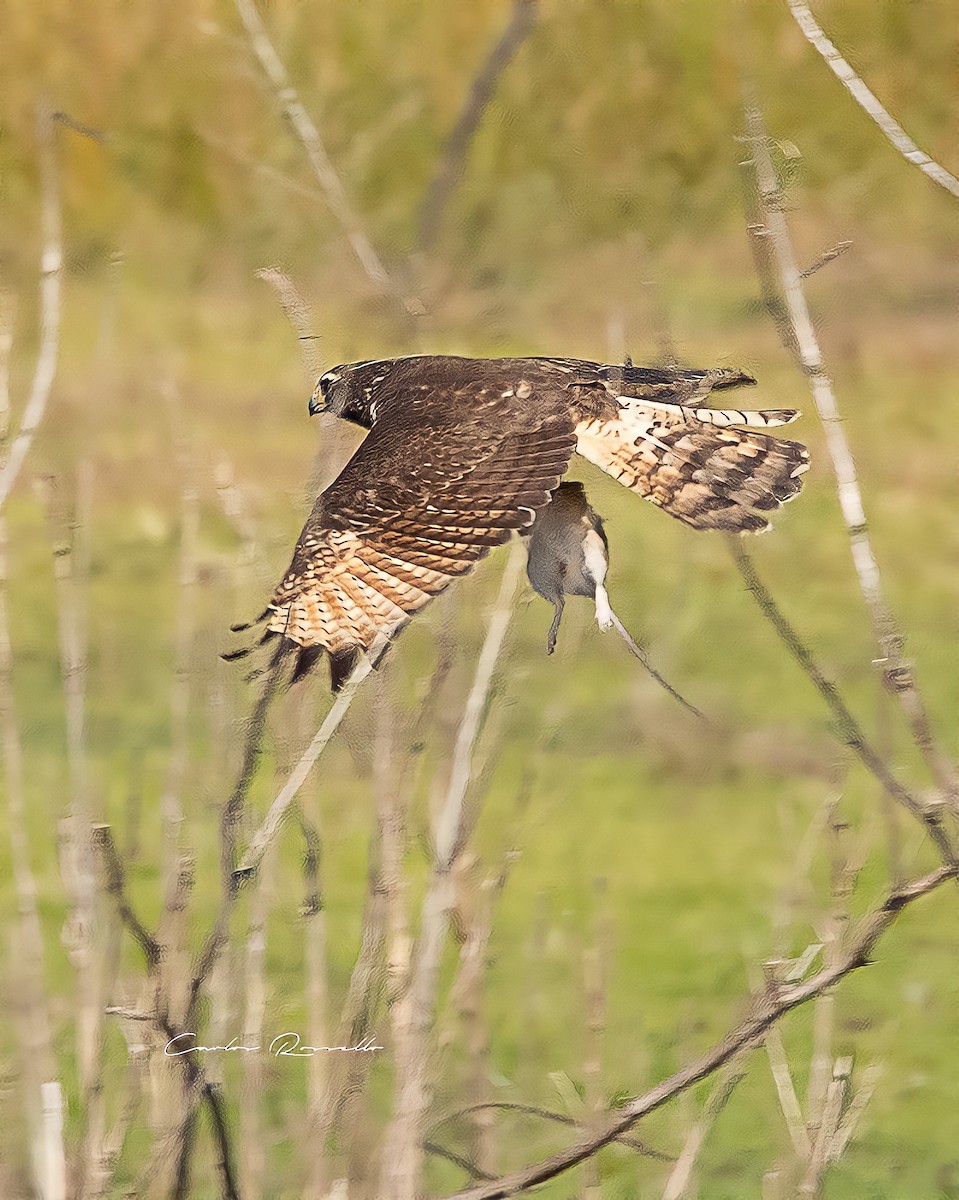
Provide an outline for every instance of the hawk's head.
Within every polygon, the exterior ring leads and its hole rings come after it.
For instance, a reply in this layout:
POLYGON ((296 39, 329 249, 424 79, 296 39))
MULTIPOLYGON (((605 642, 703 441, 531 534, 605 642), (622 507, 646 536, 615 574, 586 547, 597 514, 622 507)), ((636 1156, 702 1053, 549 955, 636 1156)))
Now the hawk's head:
POLYGON ((372 388, 362 386, 362 380, 355 378, 356 369, 368 364, 343 364, 326 372, 320 377, 309 403, 310 416, 327 412, 367 428, 371 428, 372 418, 370 399, 372 388))
POLYGON ((323 374, 319 379, 309 402, 309 412, 311 416, 316 414, 331 412, 338 417, 342 415, 348 399, 350 388, 339 370, 335 369, 323 374))

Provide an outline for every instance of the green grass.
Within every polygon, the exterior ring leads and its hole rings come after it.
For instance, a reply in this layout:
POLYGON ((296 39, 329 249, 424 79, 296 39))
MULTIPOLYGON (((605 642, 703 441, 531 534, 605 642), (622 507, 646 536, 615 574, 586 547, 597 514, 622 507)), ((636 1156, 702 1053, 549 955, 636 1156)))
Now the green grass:
MULTIPOLYGON (((884 837, 876 786, 832 738, 828 714, 748 597, 722 541, 692 536, 582 465, 594 505, 606 516, 613 560, 610 592, 628 626, 648 641, 655 661, 729 732, 708 738, 642 675, 618 644, 597 634, 586 607, 571 608, 555 660, 543 654, 548 612, 538 598, 523 599, 510 634, 500 695, 500 740, 492 745, 476 847, 484 863, 494 864, 513 843, 522 850, 497 910, 485 996, 495 1096, 562 1108, 550 1072, 581 1082, 585 1023, 582 955, 601 919, 609 924, 609 954, 603 1088, 610 1101, 648 1087, 723 1033, 741 1011, 746 964, 771 950, 771 918, 801 834, 827 797, 841 792, 842 815, 870 844, 869 864, 853 902, 859 911, 883 891, 884 837)), ((181 476, 174 467, 170 412, 153 379, 112 363, 106 386, 69 342, 61 385, 35 457, 69 499, 77 460, 93 458, 97 472, 90 530, 88 739, 94 807, 124 838, 136 794, 139 854, 129 886, 146 920, 159 915, 159 801, 168 753, 181 476)), ((216 895, 216 814, 235 767, 240 717, 250 698, 235 669, 219 662, 229 622, 253 610, 289 552, 314 439, 284 329, 271 315, 270 298, 251 288, 245 300, 271 328, 225 367, 181 374, 180 419, 202 505, 202 581, 198 590, 186 835, 198 858, 191 940, 199 944, 216 895), (239 595, 232 582, 237 542, 216 508, 210 462, 228 454, 258 520, 263 552, 239 595), (271 395, 258 380, 272 361, 284 387, 271 395), (232 747, 215 731, 234 728, 232 747)), ((882 945, 875 965, 846 983, 837 996, 836 1053, 854 1052, 857 1068, 881 1060, 886 1074, 851 1152, 828 1177, 826 1196, 933 1196, 953 1169, 954 1139, 946 1115, 955 1102, 954 901, 943 894, 907 914, 882 945)), ((880 350, 866 372, 837 374, 874 519, 875 539, 935 721, 948 740, 959 684, 943 650, 954 624, 955 571, 947 552, 955 530, 943 516, 952 483, 942 465, 952 419, 940 364, 887 365, 880 350), (918 389, 930 398, 918 414, 905 396, 918 389)), ((17 702, 26 756, 32 854, 42 896, 48 987, 58 999, 58 1041, 65 1081, 71 1079, 70 970, 57 936, 64 914, 53 830, 69 796, 48 533, 28 488, 11 504, 10 599, 17 702)), ((796 428, 813 446, 815 466, 802 499, 780 515, 774 535, 753 544, 758 568, 870 730, 877 702, 870 640, 815 419, 796 428)), ((333 997, 342 996, 359 937, 372 806, 368 748, 373 713, 362 699, 307 790, 323 827, 325 891, 333 997)), ((766 1066, 757 1054, 703 1155, 701 1193, 712 1198, 756 1194, 757 1180, 789 1148, 766 1066)), ((270 1029, 304 1027, 299 835, 288 827, 280 840, 269 931, 270 1029)), ((406 633, 390 667, 405 710, 432 662, 431 635, 452 617, 460 640, 459 689, 477 649, 482 616, 497 584, 495 557, 406 633)), ((266 1097, 272 1169, 293 1195, 305 1082, 302 1065, 283 1063, 273 1068, 266 1097)), ((604 1196, 659 1189, 663 1166, 614 1148, 602 1154, 604 1196)), ((562 1130, 504 1118, 501 1166, 517 1167, 565 1141, 562 1130)), ((291 696, 278 711, 275 760, 287 763, 323 702, 319 679, 305 703, 291 696)), ((733 305, 726 326, 716 318, 701 361, 763 344, 760 317, 745 325, 733 305)), ((676 1151, 692 1110, 679 1104, 643 1122, 642 1135, 652 1146, 676 1151)), ((773 352, 758 351, 763 396, 802 401, 800 383, 773 352)), ((438 1060, 437 1112, 462 1102, 463 1055, 452 1047, 438 1060)), ((786 1037, 800 1090, 808 1061, 811 1017, 800 1012, 786 1022, 786 1037)), ((423 785, 414 796, 410 858, 415 898, 422 885, 423 785)), ((903 821, 902 852, 910 874, 933 863, 929 846, 903 821)), ((922 773, 893 714, 894 756, 901 771, 921 781, 922 773)), ((389 1051, 373 1072, 373 1111, 388 1111, 389 1051)), ((792 950, 814 939, 809 898, 800 905, 792 950)), ((274 770, 268 761, 250 801, 254 813, 272 796, 274 770)), ((455 1168, 432 1165, 431 1185, 446 1191, 460 1181, 455 1168)), ((119 1178, 137 1172, 139 1135, 126 1148, 119 1178)), ((115 1032, 109 1044, 112 1078, 120 1079, 123 1048, 115 1032)), ((556 1181, 547 1195, 574 1195, 573 1179, 556 1181)), ((236 1067, 228 1065, 227 1097, 235 1103, 236 1067)), ((135 973, 138 956, 127 946, 123 961, 135 973)))

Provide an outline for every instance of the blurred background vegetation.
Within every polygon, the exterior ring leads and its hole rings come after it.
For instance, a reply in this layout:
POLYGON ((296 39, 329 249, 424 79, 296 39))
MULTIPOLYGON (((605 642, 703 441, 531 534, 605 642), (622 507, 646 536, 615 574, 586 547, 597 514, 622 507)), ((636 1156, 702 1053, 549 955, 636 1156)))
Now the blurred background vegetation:
MULTIPOLYGON (((79 1106, 71 1084, 72 979, 60 934, 65 912, 55 833, 70 797, 51 547, 56 540, 32 481, 50 475, 58 520, 73 521, 82 463, 93 469, 83 601, 88 640, 86 745, 93 810, 126 840, 133 894, 148 918, 159 910, 158 799, 168 779, 184 489, 198 494, 200 566, 190 633, 190 745, 182 802, 197 866, 195 940, 218 888, 217 813, 232 776, 251 689, 218 655, 232 646, 227 626, 256 612, 285 565, 314 481, 347 456, 353 434, 307 420, 308 381, 284 313, 255 270, 274 263, 290 274, 311 307, 323 365, 418 350, 483 355, 541 353, 746 367, 761 380, 755 403, 808 409, 796 432, 814 451, 806 491, 755 549, 762 573, 902 772, 923 776, 870 665, 874 654, 809 393, 760 305, 742 214, 741 72, 756 76, 795 239, 805 261, 847 238, 853 247, 809 281, 809 297, 858 461, 877 552, 936 726, 955 756, 958 700, 957 225, 951 200, 894 152, 803 39, 784 4, 654 0, 542 0, 533 29, 498 82, 431 253, 417 251, 419 207, 471 84, 512 10, 498 2, 272 0, 263 16, 372 242, 427 313, 415 322, 400 319, 359 270, 226 0, 5 0, 0 165, 0 286, 15 299, 14 413, 23 402, 35 358, 39 220, 36 108, 43 101, 97 134, 58 128, 66 262, 61 360, 49 412, 8 510, 13 680, 26 762, 32 862, 41 891, 46 963, 71 1125, 79 1106), (256 545, 250 562, 216 487, 232 479, 256 545)), ((890 840, 876 786, 841 750, 819 700, 764 626, 720 539, 695 536, 581 465, 594 506, 609 519, 612 602, 673 682, 723 724, 723 737, 704 736, 582 612, 567 624, 556 661, 544 657, 547 606, 524 595, 485 746, 484 805, 474 848, 491 870, 514 842, 522 850, 497 909, 484 1000, 489 1032, 488 1085, 496 1097, 564 1107, 558 1072, 580 1089, 586 1030, 582 956, 599 923, 609 931, 602 1089, 608 1103, 650 1085, 727 1027, 746 988, 745 962, 769 953, 772 917, 802 834, 830 796, 870 851, 854 905, 878 896, 890 840)), ((885 1076, 852 1148, 824 1182, 828 1198, 959 1196, 959 1041, 953 897, 941 893, 905 916, 873 965, 839 992, 836 1050, 886 1064, 885 1076)), ((956 17, 951 0, 827 0, 816 12, 856 69, 931 156, 956 169, 956 17)), ((359 938, 371 813, 371 700, 364 696, 309 787, 322 832, 332 996, 341 997, 359 938)), ((444 636, 459 647, 425 757, 440 757, 471 669, 497 573, 496 558, 417 621, 391 657, 389 687, 405 730, 444 636)), ((700 1197, 759 1196, 762 1176, 789 1148, 768 1071, 758 1060, 719 1121, 700 1165, 700 1197)), ((287 832, 271 877, 267 978, 276 1033, 304 1021, 301 845, 287 832)), ((271 1068, 263 1101, 271 1196, 298 1195, 304 1076, 296 1065, 271 1068)), ((253 807, 262 807, 324 704, 324 679, 285 699, 253 807)), ((13 1025, 0 1027, 3 1186, 14 1195, 27 1173, 13 1025)), ((602 1196, 659 1195, 664 1164, 614 1149, 601 1158, 602 1196)), ((371 1109, 337 1151, 354 1166, 375 1153, 389 1074, 388 1052, 374 1071, 371 1109)), ((498 1167, 515 1167, 562 1142, 563 1128, 502 1124, 498 1167)), ((453 1041, 438 1059, 436 1111, 454 1107, 472 1067, 453 1041)), ((642 1123, 644 1140, 675 1154, 695 1111, 680 1104, 642 1123)), ((409 867, 416 897, 430 771, 411 775, 409 867)), ((809 924, 829 885, 819 876, 797 902, 796 950, 815 938, 809 924)), ((933 859, 906 825, 891 835, 910 874, 933 859)), ((801 1087, 811 1018, 799 1013, 785 1029, 801 1087)), ((142 1143, 132 1134, 119 1161, 118 1188, 136 1179, 142 1143)), ((0 844, 2 913, 15 911, 5 839, 0 844)), ((430 1186, 450 1191, 462 1173, 445 1163, 431 1166, 430 1186)), ((215 1195, 215 1172, 201 1156, 196 1195, 215 1195)), ((16 1008, 16 972, 0 980, 3 1011, 16 1008)), ((542 1194, 581 1195, 575 1172, 542 1194)), ((121 1078, 125 1044, 111 1033, 111 1069, 121 1078)))

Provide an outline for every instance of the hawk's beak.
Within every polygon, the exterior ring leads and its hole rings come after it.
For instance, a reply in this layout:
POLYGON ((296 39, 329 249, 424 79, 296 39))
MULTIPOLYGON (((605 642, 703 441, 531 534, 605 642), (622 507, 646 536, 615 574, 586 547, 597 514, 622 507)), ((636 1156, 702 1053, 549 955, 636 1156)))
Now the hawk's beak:
POLYGON ((309 401, 309 413, 311 417, 329 411, 329 406, 322 396, 319 385, 318 384, 309 401))

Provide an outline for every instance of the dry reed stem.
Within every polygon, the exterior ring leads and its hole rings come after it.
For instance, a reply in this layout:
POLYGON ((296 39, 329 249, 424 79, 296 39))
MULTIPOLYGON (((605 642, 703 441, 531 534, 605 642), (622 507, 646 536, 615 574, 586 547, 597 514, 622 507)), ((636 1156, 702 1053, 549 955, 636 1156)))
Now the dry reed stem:
POLYGON ((41 1084, 41 1093, 43 1120, 42 1149, 44 1168, 44 1190, 41 1194, 44 1200, 66 1200, 67 1189, 66 1165, 64 1156, 63 1099, 62 1087, 58 1080, 50 1080, 41 1084))
POLYGON ((805 0, 787 0, 791 13, 802 32, 846 89, 880 129, 887 139, 907 161, 918 167, 933 181, 959 200, 959 180, 922 151, 882 105, 874 94, 860 78, 819 26, 805 0))
POLYGON ((836 1162, 842 1157, 873 1095, 883 1072, 882 1065, 872 1064, 863 1071, 863 1077, 858 1090, 851 1100, 829 1145, 827 1152, 827 1162, 836 1162))
MULTIPOLYGON (((19 949, 10 961, 20 963, 17 991, 22 1000, 20 1022, 25 1052, 22 1061, 24 1099, 34 1186, 40 1196, 56 1195, 56 1180, 65 1174, 65 1157, 62 1142, 57 1149, 49 1139, 50 1128, 44 1120, 43 1083, 53 1080, 55 1070, 50 1009, 44 980, 43 933, 38 907, 38 886, 30 861, 29 835, 27 827, 23 752, 16 709, 12 672, 13 660, 7 614, 7 533, 5 517, 0 512, 0 720, 3 749, 5 793, 13 880, 18 912, 14 934, 19 949)), ((12 344, 12 306, 3 295, 0 299, 0 439, 5 438, 9 413, 9 367, 12 344)))
POLYGON ((667 1079, 627 1103, 605 1123, 603 1129, 536 1164, 492 1182, 455 1193, 449 1200, 499 1200, 528 1190, 559 1175, 601 1150, 645 1116, 660 1108, 723 1066, 744 1048, 756 1044, 780 1018, 837 984, 847 975, 869 964, 874 948, 902 910, 957 876, 957 866, 947 865, 889 892, 881 904, 863 919, 836 962, 796 985, 780 987, 754 999, 752 1012, 709 1050, 667 1079))
MULTIPOLYGON (((272 859, 267 855, 250 904, 249 928, 244 949, 243 976, 244 1008, 242 1031, 242 1044, 248 1046, 263 1045, 263 1029, 267 998, 267 983, 265 973, 269 899, 272 859)), ((262 1196, 266 1163, 262 1110, 266 1083, 262 1057, 258 1054, 242 1054, 242 1082, 240 1087, 238 1133, 240 1145, 240 1168, 245 1193, 249 1196, 262 1196)))
POLYGON ((61 668, 65 705, 68 769, 70 784, 69 805, 59 824, 62 875, 70 903, 69 914, 61 935, 76 975, 76 1042, 80 1091, 83 1098, 81 1143, 75 1161, 73 1191, 82 1199, 92 1175, 99 1176, 100 1147, 105 1130, 105 1103, 101 1075, 103 1007, 112 978, 108 940, 98 936, 98 896, 91 836, 92 820, 85 727, 87 656, 87 631, 85 589, 89 575, 89 530, 92 505, 93 470, 90 462, 82 462, 78 470, 77 497, 73 519, 69 524, 54 512, 55 487, 49 479, 40 484, 53 540, 54 567, 61 668))
POLYGON ((429 1044, 435 1012, 440 964, 447 933, 449 912, 454 900, 452 865, 460 849, 466 797, 472 777, 473 751, 488 700, 494 673, 511 618, 524 557, 519 540, 512 543, 455 741, 447 790, 432 820, 433 865, 422 908, 421 927, 410 977, 409 1024, 394 1047, 396 1066, 393 1114, 385 1135, 379 1189, 382 1200, 414 1200, 418 1190, 423 1155, 422 1126, 428 1102, 429 1044))
POLYGON ((256 273, 257 278, 267 282, 275 291, 286 316, 298 339, 302 364, 309 387, 313 388, 322 372, 322 360, 316 345, 317 337, 313 332, 313 325, 310 307, 302 297, 290 276, 274 266, 259 269, 256 273))
MULTIPOLYGON (((903 638, 885 598, 879 567, 873 550, 855 464, 830 377, 826 369, 806 299, 772 161, 764 121, 756 99, 750 93, 745 102, 746 136, 752 152, 763 226, 750 228, 754 242, 768 244, 756 260, 761 276, 775 270, 780 279, 786 305, 778 310, 778 324, 787 326, 786 340, 807 378, 826 439, 827 448, 836 478, 839 503, 849 540, 858 582, 871 620, 884 682, 897 696, 912 731, 913 739, 943 794, 959 806, 959 780, 950 761, 936 741, 911 666, 902 659, 903 638)), ((775 292, 775 286, 767 277, 763 286, 767 293, 775 292)))
POLYGON ((55 148, 54 117, 45 105, 40 105, 37 117, 37 131, 40 177, 41 229, 42 247, 40 265, 40 345, 30 391, 17 434, 9 448, 0 458, 0 508, 1 512, 21 470, 45 413, 55 377, 59 352, 62 262, 61 201, 55 148))

